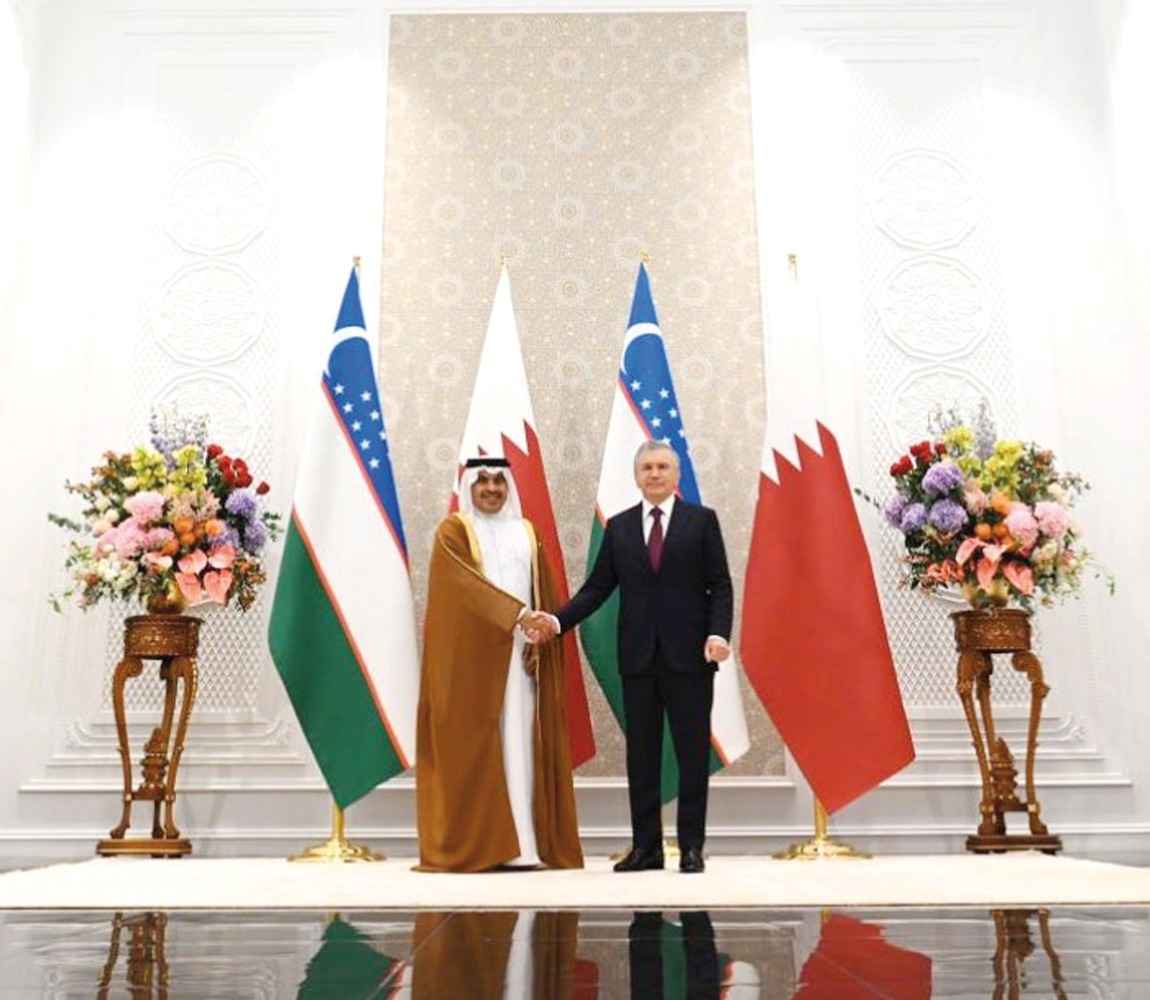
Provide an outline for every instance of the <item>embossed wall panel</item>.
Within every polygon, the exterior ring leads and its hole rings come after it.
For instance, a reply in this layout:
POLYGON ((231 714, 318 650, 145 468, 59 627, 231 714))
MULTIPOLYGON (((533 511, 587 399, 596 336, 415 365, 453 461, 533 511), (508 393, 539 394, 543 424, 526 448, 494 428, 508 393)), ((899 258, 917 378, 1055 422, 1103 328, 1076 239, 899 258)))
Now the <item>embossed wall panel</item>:
MULTIPOLYGON (((146 438, 150 412, 173 404, 186 414, 209 413, 212 439, 247 460, 256 476, 274 481, 268 507, 287 515, 292 487, 271 474, 283 461, 275 449, 283 415, 283 342, 294 332, 281 329, 282 274, 294 239, 292 192, 300 81, 316 66, 339 51, 359 27, 356 16, 258 19, 215 12, 190 31, 180 15, 120 14, 107 23, 108 48, 98 60, 110 77, 102 96, 123 115, 124 158, 131 157, 140 201, 125 212, 126 224, 139 226, 134 253, 114 261, 121 281, 135 285, 135 324, 125 319, 122 343, 130 388, 126 424, 132 436, 108 444, 125 449, 146 438)), ((314 786, 314 766, 285 699, 276 686, 265 634, 273 591, 266 588, 250 612, 212 607, 192 609, 208 621, 200 638, 198 690, 185 781, 228 772, 250 776, 287 766, 294 780, 314 786)), ((111 725, 111 684, 106 680, 91 714, 73 720, 52 764, 64 765, 47 780, 67 783, 80 762, 107 769, 116 738, 111 725)), ((133 732, 147 735, 163 698, 159 677, 147 670, 124 692, 133 732)), ((106 678, 123 651, 120 615, 111 614, 103 646, 106 678)))
MULTIPOLYGON (((392 17, 381 333, 383 385, 409 537, 417 601, 424 598, 430 535, 446 506, 501 256, 507 257, 519 331, 569 579, 575 587, 582 579, 606 423, 641 252, 650 252, 648 269, 704 500, 720 511, 737 593, 741 592, 763 422, 761 325, 750 128, 746 22, 742 13, 544 14, 392 17)), ((778 773, 781 761, 778 739, 753 695, 744 691, 755 747, 726 774, 778 773)), ((623 774, 621 736, 590 673, 586 675, 600 753, 580 774, 623 774)))
MULTIPOLYGON (((875 481, 886 483, 886 466, 911 444, 927 436, 930 412, 939 405, 969 410, 985 397, 1003 432, 1009 434, 1015 410, 1011 360, 987 173, 981 66, 976 58, 933 62, 876 59, 849 61, 847 79, 854 172, 858 195, 858 251, 862 331, 865 338, 875 481)), ((883 588, 888 628, 908 707, 958 711, 954 691, 953 637, 947 611, 961 609, 962 603, 899 588, 899 538, 895 532, 883 532, 877 569, 883 588)), ((995 686, 1008 703, 1024 696, 1023 686, 1007 672, 995 686)))

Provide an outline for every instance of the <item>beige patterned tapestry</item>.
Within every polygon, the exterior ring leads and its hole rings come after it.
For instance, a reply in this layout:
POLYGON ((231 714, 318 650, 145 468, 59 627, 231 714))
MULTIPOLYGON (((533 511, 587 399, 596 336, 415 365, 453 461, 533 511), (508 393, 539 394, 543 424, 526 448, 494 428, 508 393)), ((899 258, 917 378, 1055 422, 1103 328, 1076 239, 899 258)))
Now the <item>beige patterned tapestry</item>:
MULTIPOLYGON (((409 15, 392 17, 389 61, 386 190, 380 343, 381 381, 417 596, 422 608, 431 533, 445 511, 501 258, 506 258, 530 390, 572 590, 583 577, 607 417, 641 255, 645 255, 703 499, 722 518, 737 594, 741 593, 763 431, 762 329, 755 217, 745 16, 730 13, 652 14, 409 15)), ((780 774, 782 755, 776 733, 744 680, 753 749, 726 774, 780 774)), ((579 771, 586 776, 623 774, 622 737, 590 673, 585 673, 600 754, 579 771)))

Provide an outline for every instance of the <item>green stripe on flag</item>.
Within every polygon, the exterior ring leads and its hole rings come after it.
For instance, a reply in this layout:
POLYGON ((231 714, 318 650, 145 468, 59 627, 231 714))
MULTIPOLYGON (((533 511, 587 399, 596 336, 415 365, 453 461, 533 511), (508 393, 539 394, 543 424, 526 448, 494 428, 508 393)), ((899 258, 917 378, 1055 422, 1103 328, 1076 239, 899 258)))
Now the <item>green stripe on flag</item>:
POLYGON ((388 982, 398 964, 397 960, 375 950, 368 938, 352 925, 340 919, 335 919, 324 932, 322 946, 308 963, 305 978, 297 992, 297 1000, 371 1000, 389 994, 388 982))
POLYGON ((344 810, 383 781, 405 770, 381 719, 372 692, 309 553, 293 521, 289 525, 269 628, 269 642, 273 657, 304 734, 338 806, 344 810))
MULTIPOLYGON (((606 602, 580 626, 580 637, 585 654, 613 713, 621 728, 625 730, 621 679, 618 668, 617 645, 617 627, 619 611, 619 597, 617 589, 606 602)), ((604 529, 597 516, 593 519, 586 571, 589 576, 601 548, 604 529)))

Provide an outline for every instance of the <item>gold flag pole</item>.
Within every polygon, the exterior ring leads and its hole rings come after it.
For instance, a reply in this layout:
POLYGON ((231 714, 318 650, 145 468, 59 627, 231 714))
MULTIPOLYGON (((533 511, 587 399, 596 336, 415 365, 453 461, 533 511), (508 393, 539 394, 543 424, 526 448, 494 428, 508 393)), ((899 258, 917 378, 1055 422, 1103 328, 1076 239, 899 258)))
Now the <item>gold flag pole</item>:
POLYGON ((813 838, 805 842, 793 845, 785 850, 774 855, 776 859, 791 860, 812 860, 826 858, 866 858, 871 856, 848 845, 838 843, 827 836, 827 813, 821 802, 815 798, 815 834, 813 838))
POLYGON ((332 835, 327 842, 307 848, 303 851, 290 857, 288 861, 315 862, 370 862, 386 860, 384 856, 375 852, 364 846, 351 843, 344 836, 344 813, 333 801, 332 810, 332 835))
MULTIPOLYGON (((385 860, 385 856, 362 845, 352 843, 344 837, 345 821, 343 812, 333 800, 332 807, 332 832, 330 837, 325 843, 311 846, 296 854, 289 857, 288 861, 297 862, 372 862, 385 860)), ((361 256, 357 254, 352 256, 352 266, 358 276, 361 266, 361 256)))

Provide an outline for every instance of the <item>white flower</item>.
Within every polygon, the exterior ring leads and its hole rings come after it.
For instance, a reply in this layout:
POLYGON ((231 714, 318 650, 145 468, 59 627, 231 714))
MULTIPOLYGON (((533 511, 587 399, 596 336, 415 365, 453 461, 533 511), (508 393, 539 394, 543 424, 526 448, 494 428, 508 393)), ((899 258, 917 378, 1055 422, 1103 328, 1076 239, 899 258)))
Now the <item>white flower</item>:
POLYGON ((138 477, 130 476, 123 479, 123 485, 127 491, 134 492, 137 488, 139 484, 138 477))
POLYGON ((111 500, 105 495, 101 494, 94 501, 93 505, 97 511, 104 512, 111 506, 111 500))

